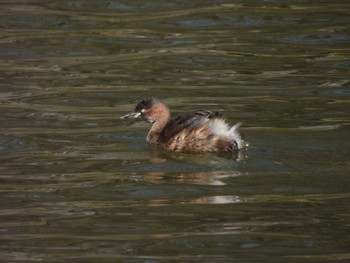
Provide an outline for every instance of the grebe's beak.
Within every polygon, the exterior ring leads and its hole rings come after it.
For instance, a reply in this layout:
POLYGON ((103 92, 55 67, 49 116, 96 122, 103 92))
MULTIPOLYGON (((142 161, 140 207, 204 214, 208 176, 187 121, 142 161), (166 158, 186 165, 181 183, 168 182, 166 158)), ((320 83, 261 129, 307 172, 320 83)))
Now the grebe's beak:
POLYGON ((132 112, 128 113, 120 118, 124 119, 135 119, 141 116, 141 112, 132 112))

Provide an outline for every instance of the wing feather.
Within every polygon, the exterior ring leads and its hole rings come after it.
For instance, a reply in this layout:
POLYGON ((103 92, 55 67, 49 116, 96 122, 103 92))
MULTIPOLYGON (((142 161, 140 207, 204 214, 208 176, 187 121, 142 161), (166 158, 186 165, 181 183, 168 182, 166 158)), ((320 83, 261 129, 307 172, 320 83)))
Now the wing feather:
POLYGON ((183 130, 188 130, 189 132, 198 127, 205 122, 206 122, 206 119, 218 118, 222 118, 220 113, 215 111, 201 110, 197 110, 178 117, 172 119, 165 127, 159 137, 160 142, 166 142, 183 130))

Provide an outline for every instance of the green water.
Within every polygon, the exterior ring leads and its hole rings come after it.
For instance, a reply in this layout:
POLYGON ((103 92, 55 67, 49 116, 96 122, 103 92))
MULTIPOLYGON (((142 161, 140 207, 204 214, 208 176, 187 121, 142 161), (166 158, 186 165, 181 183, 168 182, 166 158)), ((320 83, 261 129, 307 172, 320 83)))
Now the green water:
POLYGON ((25 1, 0 1, 0 262, 294 262, 350 262, 350 256, 350 128, 350 3, 344 0, 324 1, 301 0, 269 1, 47 1, 40 0, 25 1), (147 145, 145 139, 150 124, 123 120, 118 117, 132 110, 138 100, 147 97, 159 97, 170 107, 174 116, 198 109, 221 111, 230 123, 242 122, 242 132, 251 146, 235 156, 169 153, 147 145))

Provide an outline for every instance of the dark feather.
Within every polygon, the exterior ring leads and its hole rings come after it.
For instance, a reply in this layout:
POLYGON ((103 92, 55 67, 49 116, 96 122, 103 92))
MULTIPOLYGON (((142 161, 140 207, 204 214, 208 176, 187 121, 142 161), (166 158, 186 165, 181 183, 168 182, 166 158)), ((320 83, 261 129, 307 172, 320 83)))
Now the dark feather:
POLYGON ((203 110, 197 110, 199 111, 194 111, 181 116, 176 117, 169 121, 168 123, 162 131, 160 135, 159 140, 161 142, 166 142, 180 132, 185 129, 189 131, 190 131, 198 127, 202 124, 205 119, 219 118, 222 116, 219 112, 203 110))
POLYGON ((160 101, 157 100, 152 98, 150 99, 145 99, 141 101, 136 105, 135 110, 137 112, 141 112, 141 110, 146 109, 148 109, 153 105, 158 102, 160 101))

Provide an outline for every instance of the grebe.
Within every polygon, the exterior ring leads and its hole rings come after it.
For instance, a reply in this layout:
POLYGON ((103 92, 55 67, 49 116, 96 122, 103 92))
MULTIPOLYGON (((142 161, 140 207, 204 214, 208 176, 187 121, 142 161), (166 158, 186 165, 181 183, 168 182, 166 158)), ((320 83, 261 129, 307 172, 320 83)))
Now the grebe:
POLYGON ((248 145, 242 138, 238 130, 240 122, 231 127, 227 124, 221 114, 215 111, 201 110, 194 111, 178 117, 172 118, 168 107, 157 99, 144 99, 137 104, 134 111, 122 116, 123 119, 131 119, 140 117, 152 123, 152 127, 150 129, 146 139, 148 143, 156 145, 161 148, 166 150, 178 152, 232 152, 243 148, 248 145))

